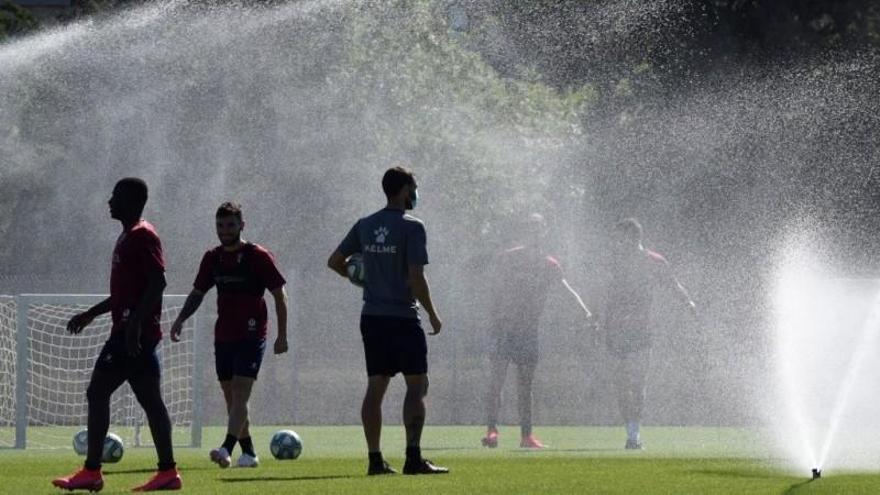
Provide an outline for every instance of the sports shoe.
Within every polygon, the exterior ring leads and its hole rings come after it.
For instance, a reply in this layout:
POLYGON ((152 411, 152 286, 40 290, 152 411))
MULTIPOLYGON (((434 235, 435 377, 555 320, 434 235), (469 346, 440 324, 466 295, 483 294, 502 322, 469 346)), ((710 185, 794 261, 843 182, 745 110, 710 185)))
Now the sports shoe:
POLYGON ((68 490, 87 490, 90 492, 98 492, 102 490, 104 484, 101 469, 91 470, 83 468, 78 471, 68 476, 55 479, 51 482, 56 487, 68 490))
POLYGON ((547 447, 532 434, 530 434, 522 437, 520 445, 521 448, 536 449, 542 449, 547 447))
POLYGON ((450 470, 447 468, 434 465, 431 460, 423 459, 413 460, 407 459, 402 470, 404 475, 440 474, 447 474, 450 470))
POLYGON ((630 439, 628 439, 625 445, 625 449, 628 450, 642 450, 643 446, 641 442, 636 440, 630 439))
POLYGON ((231 464, 231 457, 229 453, 226 448, 221 446, 221 447, 211 450, 209 456, 211 461, 216 463, 222 468, 228 468, 231 464))
POLYGON ((486 436, 481 439, 481 443, 484 447, 491 448, 496 448, 498 444, 498 438, 499 434, 496 428, 490 428, 488 431, 486 436))
POLYGON ((368 476, 397 474, 397 471, 392 468, 384 459, 381 463, 370 463, 368 470, 368 476))
POLYGON ((165 490, 180 490, 182 487, 182 480, 176 468, 172 468, 164 471, 159 471, 148 481, 144 484, 133 489, 133 491, 138 492, 165 490))
POLYGON ((244 468, 254 468, 259 466, 259 458, 255 455, 251 455, 247 453, 242 453, 237 461, 237 466, 244 468))

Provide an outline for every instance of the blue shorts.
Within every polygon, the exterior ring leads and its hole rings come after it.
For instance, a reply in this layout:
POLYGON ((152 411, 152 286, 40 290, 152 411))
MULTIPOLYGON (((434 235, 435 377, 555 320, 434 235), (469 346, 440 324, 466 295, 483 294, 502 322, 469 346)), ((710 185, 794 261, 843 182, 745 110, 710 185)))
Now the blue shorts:
POLYGON ((365 351, 367 372, 368 376, 393 376, 398 373, 406 375, 418 375, 427 373, 427 344, 424 332, 418 319, 414 319, 386 316, 362 315, 361 320, 361 332, 365 351))
POLYGON ((94 370, 128 379, 134 376, 145 376, 160 377, 161 373, 160 361, 157 349, 159 342, 142 343, 141 352, 136 356, 129 356, 126 349, 124 333, 115 333, 105 343, 95 363, 94 370))
POLYGON ((266 339, 247 339, 239 341, 215 343, 215 364, 218 381, 230 381, 235 375, 256 379, 258 375, 266 348, 266 339))

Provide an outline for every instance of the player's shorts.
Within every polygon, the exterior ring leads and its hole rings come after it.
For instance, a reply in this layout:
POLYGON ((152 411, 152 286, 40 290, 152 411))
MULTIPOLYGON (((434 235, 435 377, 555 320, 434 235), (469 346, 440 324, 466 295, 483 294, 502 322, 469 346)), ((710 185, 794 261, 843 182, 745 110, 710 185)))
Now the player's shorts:
POLYGON ((231 381, 234 375, 256 379, 260 370, 266 347, 266 339, 246 339, 232 342, 215 342, 215 365, 218 381, 231 381))
POLYGON ((622 330, 618 329, 606 328, 606 347, 609 353, 619 358, 624 358, 632 354, 637 354, 642 353, 648 350, 652 347, 652 342, 650 334, 647 329, 630 329, 622 330))
POLYGON ((141 352, 136 356, 129 356, 125 344, 125 335, 120 332, 112 335, 105 343, 95 363, 94 369, 101 372, 125 377, 127 379, 134 376, 144 376, 161 377, 160 361, 157 348, 159 341, 142 343, 141 352))
POLYGON ((496 360, 506 360, 518 365, 525 365, 538 363, 539 355, 538 335, 537 328, 529 329, 518 328, 514 329, 507 327, 505 328, 497 328, 494 333, 494 338, 495 344, 492 358, 496 360))
POLYGON ((427 361, 427 344, 424 331, 419 320, 392 316, 362 315, 360 326, 365 352, 367 372, 368 376, 393 376, 398 373, 406 375, 415 375, 426 374, 428 370, 427 361))

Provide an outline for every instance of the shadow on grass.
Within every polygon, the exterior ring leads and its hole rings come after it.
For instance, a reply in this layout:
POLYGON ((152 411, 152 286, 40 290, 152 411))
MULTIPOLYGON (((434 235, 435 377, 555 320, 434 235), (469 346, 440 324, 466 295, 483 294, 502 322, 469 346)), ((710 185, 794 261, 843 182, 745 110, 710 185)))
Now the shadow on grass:
POLYGON ((480 448, 475 446, 474 447, 466 446, 456 446, 454 447, 422 447, 421 450, 424 451, 456 451, 473 450, 477 450, 480 448))
POLYGON ((787 490, 783 492, 783 495, 789 495, 797 493, 800 488, 805 486, 811 483, 816 480, 811 479, 804 481, 790 486, 787 490))
POLYGON ((609 453, 623 453, 622 449, 610 448, 556 448, 530 449, 523 448, 519 449, 511 450, 508 452, 517 453, 523 453, 528 454, 546 452, 571 452, 576 453, 576 452, 609 453))
POLYGON ((771 479, 775 479, 779 477, 770 472, 755 470, 691 470, 687 472, 700 475, 711 476, 715 477, 736 478, 744 479, 748 478, 771 479))
POLYGON ((281 476, 259 477, 224 478, 220 478, 220 481, 226 483, 251 482, 264 482, 287 481, 310 481, 333 480, 345 479, 364 478, 364 476, 346 475, 329 475, 325 476, 291 476, 287 477, 281 476))
MULTIPOLYGON (((106 476, 121 474, 156 473, 156 468, 146 468, 144 469, 116 470, 108 471, 104 471, 102 474, 106 476)), ((179 469, 183 472, 196 471, 215 470, 218 468, 214 467, 187 467, 179 469)))

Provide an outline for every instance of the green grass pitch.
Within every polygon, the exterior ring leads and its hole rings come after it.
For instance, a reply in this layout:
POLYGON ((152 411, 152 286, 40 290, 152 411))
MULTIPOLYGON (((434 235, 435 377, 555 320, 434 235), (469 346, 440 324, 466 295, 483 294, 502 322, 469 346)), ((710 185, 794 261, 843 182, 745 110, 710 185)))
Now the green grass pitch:
MULTIPOLYGON (((295 427, 305 443, 302 457, 293 461, 276 461, 269 455, 268 442, 276 427, 255 428, 253 435, 262 463, 258 469, 220 469, 206 458, 209 449, 220 442, 224 430, 214 427, 204 430, 204 449, 178 448, 176 454, 183 478, 185 492, 201 494, 348 493, 362 495, 396 493, 510 494, 514 493, 689 494, 744 493, 755 494, 880 493, 880 473, 830 473, 813 483, 807 480, 808 473, 793 473, 782 470, 752 431, 734 428, 650 427, 643 430, 646 451, 624 452, 622 428, 580 427, 538 427, 535 431, 550 447, 542 451, 519 450, 517 427, 502 428, 499 448, 489 451, 478 444, 484 429, 476 427, 427 427, 423 438, 424 456, 452 469, 450 475, 427 477, 398 476, 366 478, 365 448, 359 426, 345 427, 295 427)), ((52 478, 72 471, 83 462, 70 448, 54 450, 0 450, 0 492, 20 494, 60 493, 49 484, 52 478)), ((146 480, 156 465, 153 448, 128 448, 121 463, 105 466, 105 493, 123 493, 146 480)), ((383 442, 384 455, 397 469, 402 467, 404 444, 402 426, 385 426, 383 442)))

